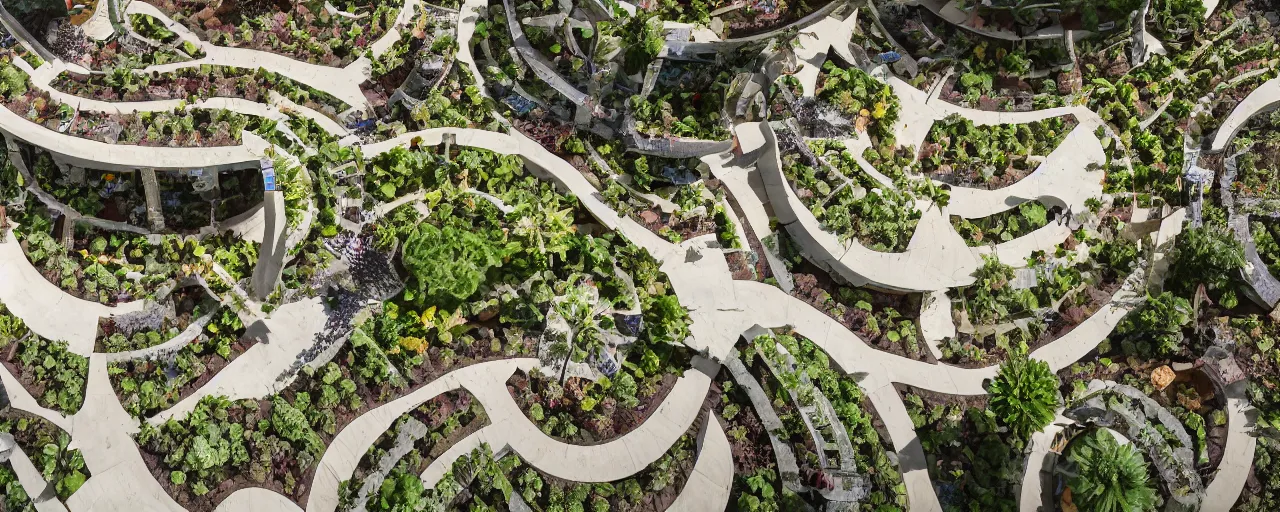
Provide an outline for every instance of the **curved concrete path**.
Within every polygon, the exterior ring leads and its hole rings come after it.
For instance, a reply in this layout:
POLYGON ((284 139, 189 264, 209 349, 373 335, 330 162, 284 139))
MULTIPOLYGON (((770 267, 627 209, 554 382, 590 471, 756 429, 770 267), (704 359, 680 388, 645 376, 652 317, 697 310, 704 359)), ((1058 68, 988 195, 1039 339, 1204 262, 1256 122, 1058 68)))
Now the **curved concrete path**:
POLYGON ((668 512, 697 512, 727 510, 734 479, 734 464, 731 446, 718 416, 711 410, 699 438, 697 460, 679 496, 668 508, 668 512))
POLYGON ((1266 82, 1254 90, 1239 103, 1221 124, 1214 136, 1210 147, 1211 151, 1223 151, 1242 127, 1252 118, 1259 113, 1273 109, 1280 105, 1280 76, 1266 82))
POLYGON ((223 500, 216 508, 214 512, 243 512, 247 511, 260 512, 301 512, 301 508, 291 500, 274 491, 257 487, 240 489, 223 500))
MULTIPOLYGON (((578 170, 523 135, 448 128, 411 133, 363 148, 368 156, 418 140, 423 145, 439 144, 447 133, 458 137, 456 143, 521 156, 533 171, 581 199, 585 207, 609 229, 616 229, 658 258, 693 320, 689 345, 706 350, 714 358, 725 357, 745 330, 756 324, 778 327, 789 325, 824 349, 842 371, 857 376, 885 422, 899 458, 912 510, 940 510, 919 443, 900 397, 892 387, 895 382, 945 393, 968 395, 984 394, 983 381, 995 375, 997 367, 966 369, 914 361, 876 350, 820 311, 774 287, 751 281, 734 281, 713 235, 674 245, 608 208, 578 170)), ((713 361, 698 359, 655 413, 635 431, 596 447, 568 445, 544 436, 515 404, 503 383, 515 368, 537 363, 532 360, 497 361, 460 369, 406 396, 361 416, 338 434, 320 462, 308 510, 330 510, 336 506, 337 482, 350 476, 367 448, 400 415, 441 392, 460 387, 470 390, 489 412, 492 422, 459 445, 465 447, 478 440, 511 447, 534 466, 558 477, 585 482, 609 481, 632 475, 662 455, 693 423, 715 370, 713 361)), ((75 510, 130 508, 180 510, 151 477, 130 437, 138 425, 121 407, 107 376, 105 354, 91 357, 88 397, 80 414, 64 419, 95 476, 67 503, 75 510)), ((250 327, 266 331, 267 343, 259 343, 187 400, 149 420, 155 422, 186 413, 203 395, 222 394, 237 398, 266 396, 288 385, 287 371, 295 366, 301 353, 312 347, 327 318, 322 304, 313 300, 283 306, 272 318, 250 327)), ((967 260, 983 249, 970 249, 953 233, 944 210, 929 207, 910 245, 935 251, 880 264, 878 273, 930 292, 965 282, 967 260), (924 269, 933 279, 887 276, 905 268, 924 269)), ((715 493, 683 492, 675 505, 695 510, 723 508, 732 480, 732 460, 721 425, 713 415, 703 434, 701 455, 686 490, 698 485, 715 493)), ((1057 371, 1091 351, 1140 300, 1130 284, 1117 293, 1111 302, 1069 333, 1031 354, 1057 371)), ((1082 115, 1076 107, 1028 113, 980 113, 930 101, 927 94, 911 88, 900 129, 923 138, 934 121, 956 111, 980 124, 1023 122, 1070 113, 1082 115)), ((1253 453, 1241 404, 1234 403, 1227 456, 1209 491, 1237 497, 1253 453)), ((243 490, 225 500, 218 509, 271 508, 294 511, 298 508, 271 491, 243 490)), ((763 174, 781 175, 775 141, 766 126, 747 127, 758 131, 763 174)), ((1061 233, 1051 225, 1012 246, 990 248, 1008 259, 1061 233)), ((968 212, 1012 206, 966 190, 953 205, 968 212)), ((1157 243, 1164 248, 1181 227, 1181 209, 1163 222, 1157 243)), ((161 147, 117 157, 163 161, 161 147)), ((243 152, 256 160, 266 142, 247 138, 243 152)), ((31 315, 43 330, 56 330, 40 311, 14 313, 25 319, 31 315)), ((774 208, 804 209, 786 197, 768 193, 774 208)), ((31 126, 4 117, 0 111, 0 131, 31 126)), ((1091 118, 1081 117, 1081 130, 1092 138, 1091 118)), ((475 31, 473 22, 458 25, 459 36, 475 31)), ((24 273, 0 259, 0 272, 24 273)), ((15 261, 34 272, 19 249, 15 261)), ((812 226, 802 225, 792 232, 819 233, 812 226)), ((32 408, 35 399, 11 391, 32 408)), ((242 49, 240 59, 265 53, 242 49)), ((407 2, 400 19, 413 18, 407 2)), ((192 150, 183 150, 183 161, 190 162, 192 150)), ((50 295, 54 307, 64 298, 50 295)), ((747 218, 759 213, 752 205, 747 218)))
POLYGON ((1044 499, 1042 481, 1042 472, 1052 447, 1053 440, 1065 427, 1075 421, 1061 415, 1060 410, 1055 420, 1039 432, 1032 434, 1029 444, 1027 457, 1020 492, 1020 510, 1027 511, 1039 510, 1046 503, 1044 499))
POLYGON ((875 252, 854 240, 843 242, 834 234, 823 229, 820 223, 796 195, 784 173, 773 130, 766 123, 740 124, 736 130, 758 132, 765 149, 755 164, 779 223, 785 226, 792 237, 818 266, 831 270, 855 285, 867 285, 895 292, 925 292, 972 284, 972 273, 980 266, 941 210, 935 207, 925 208, 907 247, 902 253, 875 252))
POLYGON ((1007 211, 1029 201, 1038 200, 1050 207, 1059 207, 1076 212, 1087 212, 1086 199, 1102 197, 1105 173, 1090 171, 1086 168, 1091 164, 1103 165, 1106 160, 1104 149, 1088 125, 1081 123, 1072 130, 1057 148, 1052 151, 1035 171, 1012 185, 992 190, 963 187, 952 187, 947 213, 969 219, 982 218, 1007 211))
POLYGON ((156 18, 182 39, 198 46, 205 54, 205 58, 148 67, 143 72, 167 72, 182 68, 195 67, 205 64, 251 69, 262 67, 314 88, 328 93, 348 104, 356 107, 368 105, 359 86, 368 76, 363 73, 352 73, 347 69, 306 63, 278 54, 257 50, 219 46, 200 39, 186 27, 173 21, 169 16, 151 4, 141 0, 130 2, 126 10, 127 14, 145 14, 156 18))
POLYGON ((133 438, 138 431, 138 422, 123 409, 110 381, 106 356, 97 353, 90 358, 85 404, 71 420, 72 447, 80 449, 87 467, 93 476, 66 502, 72 511, 107 511, 136 510, 180 512, 184 511, 151 475, 133 438))
POLYGON ((297 364, 304 353, 315 344, 317 335, 324 331, 328 317, 321 298, 310 298, 300 301, 286 304, 275 310, 269 318, 248 326, 245 336, 262 336, 263 338, 225 367, 204 386, 168 409, 148 419, 148 424, 159 425, 168 420, 185 417, 205 396, 224 396, 232 400, 248 398, 256 399, 266 397, 287 387, 296 377, 297 364))
POLYGON ((70 352, 87 357, 93 353, 99 318, 141 311, 145 301, 126 302, 113 307, 72 296, 44 278, 26 257, 13 232, 9 230, 0 246, 0 294, 0 300, 14 316, 22 319, 33 333, 47 339, 67 341, 70 352))
MULTIPOLYGON (((469 366, 452 371, 411 393, 364 413, 341 430, 334 438, 320 460, 310 491, 307 508, 307 512, 330 512, 338 507, 338 487, 341 482, 351 478, 360 460, 381 434, 390 428, 396 419, 436 396, 455 389, 464 388, 473 393, 471 387, 487 379, 505 382, 517 369, 528 370, 538 365, 538 360, 528 358, 492 361, 469 366)), ((486 429, 482 429, 469 437, 474 437, 486 429)), ((490 425, 495 424, 490 414, 490 425)), ((445 459, 444 454, 437 459, 445 459)))
POLYGON ((1239 498, 1252 469, 1257 440, 1253 435, 1255 424, 1253 416, 1256 413, 1249 404, 1242 387, 1229 390, 1227 394, 1228 432, 1225 449, 1217 471, 1207 486, 1201 512, 1229 512, 1239 498))

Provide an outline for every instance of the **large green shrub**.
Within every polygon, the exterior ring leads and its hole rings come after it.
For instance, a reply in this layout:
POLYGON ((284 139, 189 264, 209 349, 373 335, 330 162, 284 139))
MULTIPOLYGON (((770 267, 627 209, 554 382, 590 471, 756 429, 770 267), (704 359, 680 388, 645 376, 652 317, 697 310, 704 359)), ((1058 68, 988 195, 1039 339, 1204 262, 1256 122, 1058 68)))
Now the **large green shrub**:
POLYGON ((464 300, 472 295, 484 281, 487 269, 501 265, 504 249, 493 240, 475 232, 457 228, 451 225, 440 228, 428 223, 422 223, 409 237, 403 249, 403 263, 417 281, 415 297, 451 297, 457 300, 464 300))
POLYGON ((1104 512, 1145 512, 1155 509, 1157 498, 1156 491, 1149 482, 1147 464, 1132 444, 1120 445, 1112 434, 1099 430, 1087 434, 1074 445, 1068 457, 1076 467, 1076 473, 1069 480, 1074 501, 1081 511, 1104 512))
POLYGON ((1053 420, 1059 400, 1057 392, 1058 380, 1045 362, 1028 358, 1026 346, 1014 350, 1009 360, 1002 364, 998 375, 991 383, 988 390, 991 394, 990 407, 1000 421, 1009 427, 1012 433, 1025 441, 1033 433, 1041 430, 1053 420))

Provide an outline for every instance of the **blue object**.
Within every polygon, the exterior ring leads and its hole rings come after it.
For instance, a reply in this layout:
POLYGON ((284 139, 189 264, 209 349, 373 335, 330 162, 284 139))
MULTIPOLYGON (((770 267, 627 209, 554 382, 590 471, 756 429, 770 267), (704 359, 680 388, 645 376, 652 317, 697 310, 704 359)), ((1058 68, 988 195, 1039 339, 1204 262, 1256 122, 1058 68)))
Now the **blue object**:
POLYGON ((513 93, 504 98, 503 102, 507 104, 510 108, 518 114, 522 115, 527 113, 535 108, 536 104, 528 99, 518 94, 513 93))
POLYGON ((895 63, 901 59, 901 55, 899 53, 892 51, 884 52, 877 55, 878 60, 883 63, 895 63))
POLYGON ((615 314, 614 319, 619 332, 627 336, 639 336, 642 326, 642 319, 641 315, 627 314, 615 314))
POLYGON ((275 181, 274 168, 264 168, 262 171, 263 175, 264 191, 276 191, 275 181))
POLYGON ((362 120, 358 121, 349 125, 348 128, 355 131, 370 131, 375 127, 376 123, 376 118, 369 118, 362 120))
POLYGON ((611 378, 617 373, 620 368, 619 364, 607 351, 604 347, 599 347, 595 359, 596 365, 596 369, 606 376, 611 378))

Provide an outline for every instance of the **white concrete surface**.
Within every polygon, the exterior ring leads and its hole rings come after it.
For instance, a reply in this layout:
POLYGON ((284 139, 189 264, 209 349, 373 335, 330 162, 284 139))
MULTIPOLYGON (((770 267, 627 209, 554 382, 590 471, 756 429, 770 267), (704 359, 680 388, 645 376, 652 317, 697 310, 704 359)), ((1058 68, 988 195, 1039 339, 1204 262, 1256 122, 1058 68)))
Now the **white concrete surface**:
POLYGON ((14 316, 21 318, 32 332, 47 339, 67 341, 69 351, 86 357, 93 352, 99 318, 140 311, 144 301, 127 302, 113 307, 72 296, 44 278, 26 257, 11 230, 4 234, 6 241, 0 244, 0 290, 0 300, 14 316))

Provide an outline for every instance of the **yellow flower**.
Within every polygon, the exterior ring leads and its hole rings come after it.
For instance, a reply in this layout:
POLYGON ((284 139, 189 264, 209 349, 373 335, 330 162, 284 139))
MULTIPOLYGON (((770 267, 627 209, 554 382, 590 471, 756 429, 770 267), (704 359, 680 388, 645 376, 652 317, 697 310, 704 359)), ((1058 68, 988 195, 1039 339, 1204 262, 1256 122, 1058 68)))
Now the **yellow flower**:
POLYGON ((432 306, 423 311, 420 318, 424 326, 429 329, 434 326, 433 320, 437 309, 436 306, 432 306))
POLYGON ((399 347, 395 347, 398 348, 402 347, 406 350, 412 351, 419 354, 424 353, 428 345, 428 342, 422 338, 414 337, 402 337, 399 341, 399 347))

